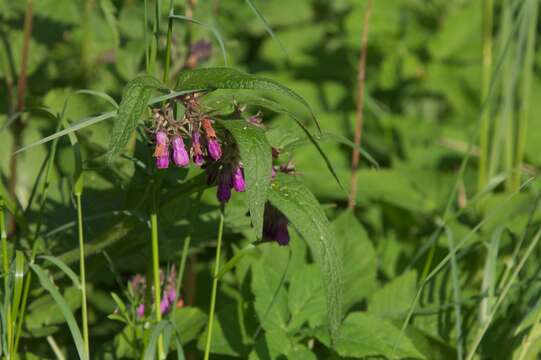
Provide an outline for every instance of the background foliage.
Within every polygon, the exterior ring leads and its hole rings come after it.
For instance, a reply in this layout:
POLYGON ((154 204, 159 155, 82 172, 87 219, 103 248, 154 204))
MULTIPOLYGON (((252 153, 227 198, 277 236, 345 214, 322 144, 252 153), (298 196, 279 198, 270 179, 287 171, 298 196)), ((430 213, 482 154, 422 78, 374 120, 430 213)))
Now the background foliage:
MULTIPOLYGON (((261 110, 269 144, 282 150, 280 162, 294 162, 296 175, 289 189, 299 204, 297 209, 282 209, 295 225, 289 247, 278 247, 274 242, 251 246, 256 237, 247 212, 247 194, 237 194, 226 208, 222 264, 241 252, 244 256, 220 279, 211 350, 214 358, 285 359, 386 358, 445 359, 473 357, 487 359, 536 358, 541 346, 538 230, 540 226, 538 169, 541 165, 540 78, 541 53, 535 49, 531 73, 523 73, 529 24, 536 25, 537 0, 495 1, 493 62, 490 98, 482 99, 483 0, 375 0, 369 32, 363 146, 373 159, 362 158, 358 176, 357 208, 347 211, 361 32, 367 0, 253 0, 279 40, 269 36, 263 23, 243 0, 201 0, 194 4, 192 17, 202 24, 175 21, 169 84, 172 89, 189 60, 189 45, 203 40, 212 42, 212 55, 200 67, 225 66, 219 43, 225 45, 227 65, 283 83, 307 100, 321 125, 320 145, 344 188, 339 187, 317 150, 287 112, 292 112, 314 135, 318 132, 309 112, 294 101, 278 96, 271 98, 287 109, 248 107, 251 114, 261 110), (329 308, 313 244, 328 231, 334 234, 338 262, 342 265, 339 283, 343 320, 337 341, 332 345, 327 329, 329 308), (523 115, 528 119, 520 189, 506 183, 511 174, 506 159, 506 140, 517 138, 523 115), (479 123, 483 110, 491 121, 489 182, 478 187, 479 123), (324 213, 307 211, 314 202, 308 188, 322 205, 324 213), (328 217, 330 229, 319 233, 313 230, 328 217), (532 88, 520 90, 527 78, 532 88)), ((80 149, 84 163, 84 197, 88 311, 92 359, 140 358, 150 336, 135 315, 127 284, 136 273, 147 274, 150 251, 148 216, 141 207, 150 177, 138 162, 147 163, 151 151, 143 140, 123 134, 122 155, 109 164, 104 160, 115 120, 78 130, 76 141, 61 137, 54 153, 52 141, 16 155, 17 174, 15 192, 10 195, 12 150, 35 142, 80 119, 115 110, 125 85, 145 70, 144 9, 142 2, 126 0, 41 0, 34 3, 26 101, 27 111, 18 122, 14 82, 20 75, 25 1, 0 0, 0 127, 2 192, 12 219, 17 218, 17 231, 8 235, 11 256, 16 248, 29 257, 34 243, 39 242, 37 255, 52 255, 74 268, 78 263, 76 210, 72 193, 77 171, 73 148, 80 149), (78 88, 108 94, 114 99, 77 92, 78 88), (50 156, 52 161, 46 182, 45 165, 50 156)), ((185 304, 166 315, 175 326, 187 358, 200 359, 204 348, 220 206, 197 170, 173 169, 163 175, 159 209, 161 266, 166 270, 178 265, 186 237, 192 241, 181 293, 185 304)), ((54 345, 69 359, 77 356, 66 320, 44 282, 50 279, 77 320, 80 316, 81 299, 78 284, 43 259, 35 261, 49 270, 32 283, 19 351, 23 359, 54 358, 54 345)), ((164 1, 158 43, 158 58, 163 58, 168 10, 164 1)), ((222 90, 208 102, 237 98, 242 102, 244 91, 222 90)), ((278 205, 284 194, 271 186, 268 197, 278 205)), ((186 1, 174 1, 175 14, 186 14, 186 1)), ((159 61, 155 67, 161 75, 164 66, 159 61)), ((143 105, 150 95, 142 90, 143 105)))

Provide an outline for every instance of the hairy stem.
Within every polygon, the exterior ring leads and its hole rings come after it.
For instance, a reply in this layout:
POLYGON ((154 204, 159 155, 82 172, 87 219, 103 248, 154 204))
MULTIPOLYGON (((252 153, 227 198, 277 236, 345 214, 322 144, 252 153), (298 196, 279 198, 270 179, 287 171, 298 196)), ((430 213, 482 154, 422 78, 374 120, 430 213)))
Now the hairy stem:
POLYGON ((219 281, 218 276, 220 267, 221 245, 223 232, 224 218, 224 207, 222 206, 220 213, 218 234, 215 261, 211 298, 209 317, 207 337, 206 341, 204 360, 209 360, 213 326, 215 310, 216 297, 218 281, 219 281))
POLYGON ((368 39, 369 28, 372 11, 372 0, 368 0, 365 11, 363 28, 361 36, 361 46, 358 70, 358 77, 357 81, 358 85, 358 91, 356 101, 355 135, 354 140, 355 146, 352 152, 352 170, 350 194, 348 204, 348 208, 353 209, 356 204, 357 182, 357 172, 360 160, 360 153, 359 148, 361 144, 363 120, 365 89, 366 67, 366 63, 368 39))

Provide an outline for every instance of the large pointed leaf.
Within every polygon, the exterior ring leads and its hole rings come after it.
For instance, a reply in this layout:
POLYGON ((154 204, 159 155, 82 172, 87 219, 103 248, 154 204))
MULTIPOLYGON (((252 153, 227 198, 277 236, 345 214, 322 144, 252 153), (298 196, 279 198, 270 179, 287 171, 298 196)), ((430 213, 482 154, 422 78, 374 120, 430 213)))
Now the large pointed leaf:
POLYGON ((124 89, 122 99, 118 111, 118 117, 113 127, 108 149, 107 158, 108 162, 112 161, 115 156, 122 152, 127 143, 144 111, 147 107, 153 89, 163 89, 163 85, 156 79, 147 75, 142 75, 135 78, 128 83, 124 89))
POLYGON ((272 158, 271 147, 266 138, 264 130, 253 125, 243 120, 232 120, 228 121, 221 121, 220 124, 226 128, 234 137, 238 146, 243 164, 246 183, 246 192, 248 200, 248 205, 251 218, 257 237, 260 238, 262 233, 264 208, 267 196, 271 178, 272 158))
POLYGON ((180 74, 177 84, 176 90, 187 90, 204 89, 208 90, 227 89, 250 90, 258 90, 271 91, 279 93, 297 101, 309 110, 312 117, 319 129, 319 125, 311 108, 307 101, 297 93, 285 86, 274 80, 249 74, 232 68, 222 67, 216 67, 214 68, 204 68, 185 71, 180 74))
POLYGON ((293 225, 308 243, 314 254, 316 262, 321 269, 323 285, 326 291, 326 300, 329 331, 333 342, 337 339, 342 315, 340 282, 341 264, 338 255, 335 238, 326 216, 317 200, 304 184, 293 176, 278 174, 269 191, 269 199, 274 206, 284 213, 293 225))

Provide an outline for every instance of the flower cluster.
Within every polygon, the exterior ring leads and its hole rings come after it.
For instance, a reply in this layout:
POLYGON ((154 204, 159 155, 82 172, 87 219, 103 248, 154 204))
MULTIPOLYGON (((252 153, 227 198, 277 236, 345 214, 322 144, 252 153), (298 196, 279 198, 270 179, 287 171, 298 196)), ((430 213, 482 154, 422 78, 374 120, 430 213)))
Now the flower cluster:
MULTIPOLYGON (((176 288, 176 279, 177 273, 175 268, 173 267, 165 278, 163 271, 160 269, 160 283, 163 290, 160 302, 160 311, 162 315, 166 314, 173 306, 180 307, 184 305, 182 299, 177 295, 176 288)), ((146 278, 140 274, 136 274, 131 280, 129 284, 130 290, 136 301, 136 313, 138 317, 144 317, 145 311, 145 301, 144 301, 146 293, 146 278)), ((154 298, 152 301, 154 305, 154 298)))
POLYGON ((191 94, 180 98, 186 110, 182 119, 175 119, 172 109, 169 105, 162 109, 155 109, 151 132, 154 138, 155 146, 153 154, 157 169, 167 169, 170 165, 171 159, 176 166, 187 167, 191 162, 198 167, 203 167, 207 171, 209 184, 218 184, 217 198, 221 202, 227 202, 230 198, 232 189, 242 193, 245 189, 244 173, 236 144, 227 133, 222 134, 221 140, 213 126, 214 120, 202 111, 199 103, 197 94, 191 94))

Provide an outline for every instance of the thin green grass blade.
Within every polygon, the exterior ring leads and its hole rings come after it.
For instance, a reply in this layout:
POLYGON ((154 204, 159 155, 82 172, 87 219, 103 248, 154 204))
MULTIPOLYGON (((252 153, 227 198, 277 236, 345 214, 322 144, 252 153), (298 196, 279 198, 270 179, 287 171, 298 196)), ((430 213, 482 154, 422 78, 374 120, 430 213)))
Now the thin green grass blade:
POLYGON ((223 38, 220 32, 214 27, 210 25, 204 23, 196 19, 195 19, 180 15, 170 14, 169 18, 178 20, 191 22, 201 26, 209 30, 213 35, 216 39, 219 45, 224 60, 224 64, 226 67, 228 63, 227 60, 227 54, 223 38))
POLYGON ((217 276, 218 279, 220 279, 226 274, 234 268, 239 261, 247 255, 253 252, 256 248, 257 247, 252 244, 248 244, 248 245, 239 251, 224 265, 222 267, 219 272, 217 276))
POLYGON ((114 41, 115 49, 118 49, 120 45, 120 36, 118 28, 118 23, 116 17, 116 9, 114 5, 111 0, 100 0, 100 7, 104 15, 106 21, 110 29, 113 36, 114 41))
POLYGON ((482 324, 486 321, 494 303, 496 287, 497 273, 497 264, 500 241, 504 228, 501 226, 496 228, 491 237, 491 241, 487 244, 488 250, 483 274, 482 293, 487 295, 481 300, 480 309, 480 323, 482 324))
MULTIPOLYGON (((15 155, 35 147, 71 133, 114 117, 117 115, 117 111, 110 111, 97 116, 82 118, 69 127, 21 148, 12 154, 15 155)), ((167 94, 155 97, 149 100, 148 105, 152 105, 184 94, 203 91, 199 89, 183 91, 174 91, 167 94)))
POLYGON ((11 318, 13 323, 16 323, 17 318, 18 318, 24 281, 25 259, 24 255, 21 251, 17 250, 15 254, 14 268, 13 277, 13 298, 11 306, 12 314, 11 318))
POLYGON ((117 102, 109 95, 103 92, 95 91, 87 89, 76 90, 75 94, 85 94, 94 96, 102 99, 106 101, 112 105, 117 110, 119 106, 117 102))
POLYGON ((289 55, 284 45, 278 37, 273 31, 271 27, 265 18, 255 5, 251 0, 245 0, 245 1, 252 11, 261 22, 263 25, 268 34, 273 38, 273 40, 277 42, 280 48, 286 57, 287 58, 289 59, 289 55))
POLYGON ((446 231, 448 242, 449 252, 451 259, 451 277, 452 281, 455 316, 456 339, 457 343, 457 359, 462 360, 464 356, 464 341, 462 332, 461 293, 459 269, 454 244, 454 236, 450 228, 446 226, 446 231))
POLYGON ((30 264, 31 269, 35 272, 39 279, 42 287, 50 293, 57 305, 66 321, 73 339, 79 358, 84 360, 88 360, 85 353, 82 335, 75 319, 68 305, 60 293, 51 281, 45 271, 41 267, 36 264, 30 264))
POLYGON ((489 315, 487 320, 483 326, 478 330, 466 359, 471 360, 474 358, 478 348, 483 338, 491 324, 493 319, 499 308, 507 296, 509 291, 516 281, 520 272, 523 268, 526 262, 536 247, 541 237, 541 227, 535 235, 532 240, 529 247, 526 250, 523 256, 513 272, 509 280, 500 293, 492 310, 489 315))
MULTIPOLYGON (((153 327, 148 339, 147 347, 146 347, 143 358, 145 360, 154 360, 157 351, 156 349, 159 337, 162 333, 164 336, 164 344, 169 344, 173 331, 175 334, 175 344, 177 348, 177 360, 184 360, 185 357, 179 333, 174 325, 171 321, 167 320, 162 320, 153 327)), ((163 348, 167 354, 169 346, 163 348)))
POLYGON ((81 289, 81 284, 78 276, 68 265, 63 262, 58 258, 53 256, 40 256, 39 258, 47 261, 53 264, 57 267, 65 274, 69 277, 75 286, 79 289, 81 289))

